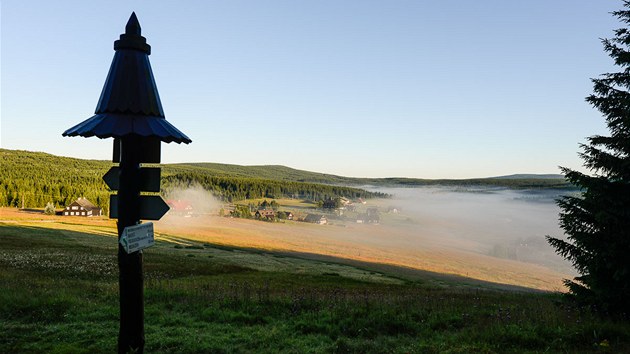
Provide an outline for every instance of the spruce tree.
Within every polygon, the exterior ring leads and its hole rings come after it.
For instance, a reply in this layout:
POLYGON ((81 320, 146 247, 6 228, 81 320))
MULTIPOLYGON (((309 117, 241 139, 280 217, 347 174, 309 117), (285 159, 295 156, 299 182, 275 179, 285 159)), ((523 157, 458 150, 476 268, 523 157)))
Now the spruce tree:
POLYGON ((602 40, 604 48, 619 68, 619 72, 604 74, 593 80, 593 93, 585 99, 601 112, 605 119, 610 135, 587 137, 587 143, 580 145, 582 152, 578 154, 584 160, 584 166, 593 173, 589 175, 567 168, 561 168, 567 179, 582 190, 579 196, 565 196, 558 201, 560 208, 560 225, 567 236, 565 240, 547 236, 548 241, 560 255, 572 262, 579 274, 575 279, 565 281, 570 293, 579 303, 592 306, 603 312, 627 317, 630 313, 630 28, 630 1, 623 0, 624 9, 611 13, 627 27, 614 30, 614 38, 602 40))

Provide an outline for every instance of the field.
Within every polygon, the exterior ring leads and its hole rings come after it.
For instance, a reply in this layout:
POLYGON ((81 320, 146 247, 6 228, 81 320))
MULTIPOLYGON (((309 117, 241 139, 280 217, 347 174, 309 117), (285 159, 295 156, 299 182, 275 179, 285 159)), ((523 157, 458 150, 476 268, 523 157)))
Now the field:
MULTIPOLYGON (((333 257, 352 263, 369 263, 375 266, 392 266, 410 276, 415 274, 422 276, 430 272, 458 276, 488 282, 533 288, 542 290, 559 291, 563 289, 562 279, 573 277, 569 273, 530 263, 519 262, 487 256, 486 251, 475 240, 463 240, 455 238, 447 231, 457 226, 452 222, 425 217, 409 220, 404 215, 382 214, 382 222, 378 225, 357 224, 351 221, 329 219, 329 225, 318 225, 292 221, 274 223, 210 216, 183 218, 167 216, 155 225, 164 238, 173 235, 201 243, 208 242, 241 247, 286 252, 296 252, 313 259, 333 257)), ((280 204, 298 214, 305 215, 313 205, 287 200, 280 200, 280 204)), ((371 201, 373 206, 379 206, 385 210, 386 200, 383 205, 371 201)))
MULTIPOLYGON (((488 282, 438 274, 448 259, 437 253, 441 243, 429 244, 431 250, 423 254, 426 264, 435 264, 429 271, 412 268, 417 260, 409 253, 399 261, 377 247, 358 248, 350 236, 336 241, 325 237, 322 226, 301 224, 277 224, 225 218, 168 218, 157 223, 158 244, 145 251, 145 295, 146 351, 151 353, 262 352, 316 353, 333 352, 381 353, 440 352, 630 352, 630 325, 600 318, 561 303, 559 294, 496 285, 488 282), (306 248, 313 240, 316 247, 306 248)), ((118 300, 115 229, 112 220, 51 217, 17 212, 13 209, 0 209, 0 352, 39 353, 107 353, 115 350, 118 325, 118 300)), ((505 274, 526 274, 529 270, 510 268, 507 260, 505 274)), ((358 231, 370 233, 367 225, 349 225, 343 229, 366 226, 358 231)), ((401 252, 405 245, 387 252, 401 252)), ((466 268, 467 259, 457 267, 466 268)))

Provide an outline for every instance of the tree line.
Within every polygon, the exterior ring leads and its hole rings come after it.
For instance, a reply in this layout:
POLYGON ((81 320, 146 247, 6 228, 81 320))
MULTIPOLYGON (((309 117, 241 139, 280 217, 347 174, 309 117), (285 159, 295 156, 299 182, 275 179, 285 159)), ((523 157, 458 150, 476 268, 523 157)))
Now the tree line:
POLYGON ((185 188, 190 186, 199 185, 211 192, 220 199, 227 202, 249 199, 268 198, 274 199, 283 198, 296 198, 314 201, 342 197, 354 199, 361 198, 383 198, 389 196, 384 193, 372 192, 357 188, 312 183, 283 181, 255 178, 249 178, 214 176, 198 172, 184 172, 164 177, 161 184, 166 191, 177 188, 185 188))
POLYGON ((108 170, 109 166, 106 162, 65 158, 63 158, 41 153, 24 151, 17 151, 0 149, 0 206, 9 207, 42 208, 50 202, 57 207, 62 207, 81 197, 85 197, 97 205, 107 207, 110 193, 102 180, 102 176, 108 170))
MULTIPOLYGON (((85 197, 107 212, 110 192, 101 178, 113 164, 107 161, 85 160, 62 157, 36 152, 0 149, 0 207, 42 208, 49 203, 60 209, 80 197, 85 197)), ((370 192, 361 189, 313 183, 282 181, 258 178, 249 178, 212 175, 212 171, 207 171, 166 165, 162 170, 162 192, 167 193, 173 189, 198 185, 209 191, 216 197, 226 202, 258 198, 277 198, 292 197, 316 201, 341 196, 349 198, 363 198, 386 197, 386 194, 370 192)))

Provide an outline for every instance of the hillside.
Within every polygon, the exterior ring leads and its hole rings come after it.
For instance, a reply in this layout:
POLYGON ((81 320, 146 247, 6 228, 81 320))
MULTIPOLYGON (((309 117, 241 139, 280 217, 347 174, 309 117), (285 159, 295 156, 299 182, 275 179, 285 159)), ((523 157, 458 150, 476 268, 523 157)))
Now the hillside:
MULTIPOLYGON (((588 309, 580 310, 560 303, 560 295, 514 289, 507 291, 492 284, 475 283, 465 279, 366 262, 349 262, 340 257, 315 258, 299 253, 239 247, 206 241, 196 241, 167 233, 159 233, 155 244, 143 254, 145 299, 146 353, 539 353, 627 353, 630 349, 630 324, 598 317, 588 309)), ((58 217, 24 220, 21 215, 18 223, 0 223, 0 353, 115 353, 119 321, 116 225, 110 220, 98 218, 69 223, 58 217)))
POLYGON ((493 177, 490 179, 557 179, 564 179, 563 175, 559 174, 513 174, 511 175, 493 177))
POLYGON ((260 178, 288 181, 330 184, 353 186, 415 186, 438 185, 456 185, 469 186, 474 185, 513 188, 557 188, 562 189, 571 187, 564 179, 563 175, 555 174, 521 174, 484 178, 458 179, 428 179, 395 177, 383 178, 365 178, 349 177, 299 170, 279 165, 247 166, 213 163, 181 163, 167 166, 210 172, 218 176, 222 175, 235 177, 260 178))
POLYGON ((294 169, 289 167, 278 165, 245 166, 229 164, 211 163, 184 163, 178 164, 167 165, 178 168, 189 168, 203 170, 214 174, 218 176, 222 175, 235 177, 258 178, 288 181, 344 185, 345 184, 357 184, 354 178, 344 177, 333 175, 294 169))
MULTIPOLYGON (((109 161, 87 160, 57 156, 40 152, 0 149, 0 206, 31 208, 40 208, 51 202, 58 207, 63 206, 82 196, 87 198, 107 211, 110 192, 101 178, 113 164, 109 161)), ((166 194, 173 189, 197 185, 202 187, 221 200, 228 202, 239 200, 257 198, 277 198, 289 196, 310 200, 321 200, 341 196, 351 198, 363 198, 386 197, 386 194, 370 192, 362 189, 322 183, 304 182, 286 173, 278 172, 273 166, 260 172, 241 166, 226 165, 218 168, 193 164, 164 164, 162 168, 162 193, 166 194), (238 172, 239 168, 248 172, 238 172)))
MULTIPOLYGON (((179 163, 162 165, 162 183, 163 193, 178 187, 198 185, 211 192, 218 198, 227 202, 246 199, 264 198, 297 197, 314 201, 341 196, 351 198, 363 198, 386 197, 385 194, 366 191, 359 186, 402 186, 409 187, 433 185, 466 186, 489 186, 509 188, 570 188, 565 180, 557 178, 539 178, 529 175, 525 178, 486 178, 451 180, 445 179, 436 180, 405 178, 353 178, 293 169, 289 167, 273 165, 265 166, 244 166, 214 163, 179 163)), ((110 193, 101 178, 113 164, 109 161, 87 160, 57 156, 41 152, 0 149, 0 206, 23 207, 43 207, 48 201, 62 207, 82 195, 101 207, 107 208, 110 193)))

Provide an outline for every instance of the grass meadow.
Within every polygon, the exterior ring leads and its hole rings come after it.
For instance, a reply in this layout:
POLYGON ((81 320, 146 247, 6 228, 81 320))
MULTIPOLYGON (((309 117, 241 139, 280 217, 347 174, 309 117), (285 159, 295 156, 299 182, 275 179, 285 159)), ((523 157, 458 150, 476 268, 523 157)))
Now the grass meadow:
MULTIPOLYGON (((283 253, 191 241, 173 236, 158 241, 157 245, 144 251, 145 283, 145 332, 147 353, 515 353, 630 352, 630 324, 601 318, 563 303, 559 294, 528 291, 510 291, 484 286, 463 285, 456 282, 411 279, 375 268, 350 266, 341 262, 311 260, 283 253)), ((118 277, 115 230, 110 222, 88 224, 51 222, 0 222, 0 353, 110 353, 115 351, 118 329, 118 277)))

